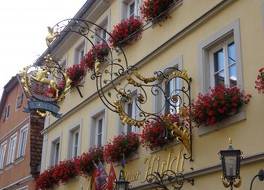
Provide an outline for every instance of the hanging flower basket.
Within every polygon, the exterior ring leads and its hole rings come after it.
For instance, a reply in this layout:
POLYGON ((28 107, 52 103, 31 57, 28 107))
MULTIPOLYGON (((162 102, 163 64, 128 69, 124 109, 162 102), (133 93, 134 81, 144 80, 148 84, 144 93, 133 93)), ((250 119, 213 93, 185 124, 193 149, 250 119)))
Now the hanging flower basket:
POLYGON ((67 161, 62 161, 56 166, 54 168, 53 174, 52 174, 55 180, 61 182, 61 183, 65 183, 71 179, 77 176, 78 174, 75 164, 73 160, 65 160, 67 161))
POLYGON ((82 58, 81 64, 85 65, 88 69, 89 70, 93 70, 95 65, 96 60, 100 62, 104 62, 105 58, 109 55, 109 47, 106 43, 102 43, 100 44, 96 44, 93 48, 88 51, 83 59, 82 58))
POLYGON ((87 71, 87 68, 85 64, 75 64, 73 65, 67 69, 67 74, 72 82, 71 85, 74 87, 78 87, 83 79, 84 79, 85 76, 87 71))
POLYGON ((255 89, 257 89, 259 93, 260 93, 264 94, 264 68, 263 66, 260 70, 259 68, 259 73, 255 82, 255 89))
POLYGON ((104 156, 107 162, 108 161, 114 162, 118 162, 122 161, 124 155, 125 159, 126 159, 133 155, 136 152, 140 145, 140 142, 139 135, 134 133, 130 133, 126 135, 120 135, 116 137, 110 142, 106 145, 105 144, 104 152, 104 156))
POLYGON ((145 125, 141 135, 141 142, 143 145, 151 150, 153 150, 157 148, 163 147, 163 146, 172 142, 175 140, 175 136, 172 135, 171 130, 166 126, 170 123, 177 123, 178 126, 181 125, 179 116, 176 114, 167 114, 169 115, 165 115, 161 116, 162 120, 160 119, 147 122, 145 125))
POLYGON ((135 41, 141 38, 142 33, 142 29, 143 24, 142 20, 138 18, 131 17, 129 18, 124 20, 120 23, 114 26, 114 28, 112 32, 111 33, 110 43, 111 43, 113 47, 124 46, 130 44, 135 41))
POLYGON ((194 103, 192 107, 192 112, 193 120, 199 125, 203 125, 207 126, 209 125, 213 125, 229 117, 238 113, 242 107, 244 105, 248 103, 251 97, 252 96, 248 94, 244 94, 240 89, 236 87, 232 87, 228 88, 221 85, 211 89, 206 95, 199 94, 198 98, 194 103))
POLYGON ((142 7, 141 5, 141 13, 146 22, 151 21, 152 21, 156 19, 159 20, 166 19, 168 16, 168 10, 175 2, 175 0, 145 0, 143 3, 142 7))
POLYGON ((95 168, 95 165, 93 164, 98 164, 100 160, 103 164, 104 160, 103 155, 103 149, 102 147, 100 148, 91 148, 88 153, 83 153, 82 155, 75 159, 75 164, 79 174, 85 176, 91 176, 95 168))
POLYGON ((56 177, 55 179, 53 175, 55 168, 51 168, 47 170, 46 170, 42 173, 40 174, 36 180, 36 190, 45 190, 50 189, 59 183, 58 179, 56 177))

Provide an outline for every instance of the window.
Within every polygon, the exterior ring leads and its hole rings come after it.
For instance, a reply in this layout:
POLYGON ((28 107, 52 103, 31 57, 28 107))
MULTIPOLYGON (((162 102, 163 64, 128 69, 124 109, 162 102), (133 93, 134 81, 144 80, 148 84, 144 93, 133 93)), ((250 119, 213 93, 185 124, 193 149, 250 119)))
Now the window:
POLYGON ((95 131, 96 129, 95 138, 96 136, 95 140, 95 143, 96 147, 101 147, 103 144, 103 137, 104 133, 103 135, 104 119, 104 115, 102 114, 96 118, 95 123, 95 131))
POLYGON ((20 131, 19 139, 18 152, 17 156, 18 158, 24 156, 25 154, 26 146, 27 142, 28 126, 24 126, 26 127, 23 127, 20 131))
MULTIPOLYGON (((128 115, 129 117, 133 118, 137 118, 138 114, 138 109, 136 103, 136 98, 137 98, 136 94, 134 94, 129 102, 126 102, 124 106, 125 110, 125 111, 128 115)), ((120 126, 124 128, 123 129, 122 132, 126 134, 130 133, 131 132, 135 132, 133 133, 139 132, 139 128, 135 126, 132 126, 127 124, 124 126, 120 126)))
MULTIPOLYGON (((84 41, 83 43, 80 43, 82 44, 78 46, 75 50, 75 60, 74 64, 79 64, 83 58, 85 54, 85 49, 84 51, 85 45, 84 41)), ((66 60, 65 63, 66 65, 66 60)))
POLYGON ((0 169, 3 169, 5 156, 7 146, 7 142, 6 141, 0 145, 0 169))
POLYGON ((210 87, 222 84, 228 87, 237 86, 243 90, 243 85, 242 66, 241 59, 240 30, 240 26, 239 19, 215 33, 200 43, 198 48, 199 54, 199 65, 201 81, 201 87, 200 92, 206 93, 210 87))
POLYGON ((52 142, 51 153, 51 166, 53 166, 59 163, 60 146, 60 138, 57 139, 52 142))
POLYGON ((16 109, 20 108, 22 106, 23 100, 23 96, 24 98, 23 92, 17 97, 16 104, 16 109))
POLYGON ((218 85, 224 85, 229 87, 236 86, 237 84, 237 69, 236 56, 235 43, 233 38, 232 38, 225 40, 225 41, 209 50, 209 57, 210 63, 209 61, 210 67, 210 86, 212 87, 218 85))
POLYGON ((13 163, 14 161, 15 156, 16 144, 17 138, 17 134, 15 134, 11 136, 9 142, 8 152, 7 159, 7 164, 13 163))
POLYGON ((10 105, 8 105, 6 109, 6 118, 5 116, 6 120, 10 115, 10 105))
MULTIPOLYGON (((159 81, 160 85, 156 88, 154 89, 156 94, 154 100, 153 109, 155 113, 160 114, 165 114, 172 113, 170 114, 179 113, 181 105, 182 106, 184 106, 180 103, 186 99, 186 95, 182 92, 182 88, 188 89, 186 81, 185 83, 181 78, 172 78, 169 80, 163 79, 163 81, 159 81)), ((183 56, 178 56, 180 57, 175 58, 171 63, 166 66, 166 68, 172 68, 180 70, 183 70, 183 56)), ((173 71, 171 70, 164 70, 165 74, 170 74, 168 73, 173 71)))
POLYGON ((96 42, 97 44, 102 43, 103 43, 107 40, 108 36, 107 32, 106 32, 108 28, 108 16, 100 25, 101 28, 97 28, 96 31, 96 42))
POLYGON ((8 105, 4 108, 3 115, 2 113, 3 120, 9 119, 8 118, 10 115, 10 105, 8 105))
POLYGON ((140 16, 140 8, 141 0, 130 0, 132 1, 128 1, 126 10, 127 10, 127 18, 133 17, 137 17, 140 16))
POLYGON ((180 79, 178 78, 174 78, 172 79, 164 82, 165 94, 167 98, 166 98, 167 100, 165 102, 165 113, 169 113, 173 114, 174 113, 178 113, 179 111, 180 105, 180 101, 178 101, 178 98, 182 97, 181 91, 179 91, 180 87, 180 79))
POLYGON ((80 126, 77 126, 76 128, 70 131, 70 157, 73 158, 77 157, 79 153, 80 141, 80 126))
MULTIPOLYGON (((66 68, 67 64, 67 63, 66 59, 64 59, 60 62, 60 66, 64 69, 66 68)), ((83 54, 82 56, 82 52, 80 56, 81 57, 85 56, 84 55, 84 52, 83 50, 83 54)))

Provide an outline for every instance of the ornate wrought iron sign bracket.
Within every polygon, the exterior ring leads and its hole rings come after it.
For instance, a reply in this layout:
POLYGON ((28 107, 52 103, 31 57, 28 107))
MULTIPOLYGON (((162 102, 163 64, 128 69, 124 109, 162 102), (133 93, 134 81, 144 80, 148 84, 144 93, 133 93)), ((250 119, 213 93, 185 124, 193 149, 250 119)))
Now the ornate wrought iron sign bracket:
POLYGON ((192 185, 194 185, 194 179, 192 178, 187 178, 181 173, 177 173, 171 170, 167 170, 161 173, 157 172, 155 172, 153 173, 148 175, 146 179, 147 182, 154 185, 154 187, 157 187, 164 190, 181 190, 185 182, 189 183, 192 185))

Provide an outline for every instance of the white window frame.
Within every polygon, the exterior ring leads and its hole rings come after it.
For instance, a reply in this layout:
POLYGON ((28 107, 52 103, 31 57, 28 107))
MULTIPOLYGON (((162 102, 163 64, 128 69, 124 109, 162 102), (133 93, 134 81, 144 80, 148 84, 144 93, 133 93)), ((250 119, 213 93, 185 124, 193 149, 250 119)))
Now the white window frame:
POLYGON ((5 156, 7 148, 7 141, 3 141, 5 142, 1 143, 0 148, 0 169, 3 169, 4 166, 5 156))
POLYGON ((99 108, 90 113, 90 115, 89 117, 91 118, 90 123, 90 147, 98 147, 98 142, 97 144, 98 139, 97 135, 98 131, 98 123, 100 119, 103 119, 102 124, 102 137, 101 146, 104 146, 106 142, 107 134, 107 115, 106 108, 104 107, 99 107, 99 108))
POLYGON ((235 46, 236 58, 237 80, 237 86, 241 89, 243 90, 243 73, 242 64, 241 53, 240 32, 240 22, 238 18, 237 20, 232 23, 224 28, 215 33, 206 39, 199 43, 198 50, 199 61, 198 64, 200 80, 201 81, 200 92, 205 93, 207 92, 211 85, 210 70, 210 59, 209 52, 212 47, 215 47, 231 37, 233 37, 235 46))
MULTIPOLYGON (((229 73, 228 53, 228 45, 232 43, 236 44, 235 43, 232 35, 231 37, 226 39, 221 42, 223 43, 218 44, 211 49, 210 49, 208 53, 209 54, 209 58, 210 76, 210 87, 214 87, 215 85, 215 73, 214 64, 215 66, 214 54, 218 51, 222 49, 223 49, 224 59, 224 69, 223 67, 224 75, 224 85, 228 87, 230 86, 229 73)), ((237 71, 237 62, 235 62, 236 68, 237 71)), ((236 73, 236 77, 237 75, 239 73, 236 73)), ((232 65, 234 65, 233 63, 232 65)))
POLYGON ((74 63, 72 64, 79 64, 85 55, 85 41, 83 41, 75 48, 74 55, 75 53, 74 63), (81 53, 82 52, 84 53, 81 53), (82 54, 84 55, 81 55, 82 54))
MULTIPOLYGON (((95 43, 98 44, 99 44, 103 42, 104 43, 102 39, 100 38, 102 38, 106 41, 108 40, 109 36, 105 31, 100 28, 96 28, 95 32, 96 30, 95 43)), ((108 31, 109 23, 109 16, 106 16, 103 20, 99 25, 101 27, 107 31, 108 31)))
POLYGON ((142 3, 142 0, 125 0, 123 1, 124 7, 124 18, 130 18, 131 16, 136 17, 140 17, 140 7, 142 3), (130 13, 131 4, 133 4, 134 2, 134 12, 132 16, 130 13))
POLYGON ((67 66, 67 59, 65 58, 63 58, 59 63, 62 68, 65 69, 67 66))
POLYGON ((13 163, 15 159, 16 146, 17 140, 17 133, 14 134, 10 137, 8 149, 7 161, 6 163, 7 165, 13 163))
POLYGON ((17 155, 17 158, 23 157, 25 154, 27 142, 28 130, 29 130, 29 126, 27 123, 27 125, 23 127, 20 129, 19 140, 17 155), (25 139, 22 139, 23 135, 22 137, 23 133, 26 133, 25 139))
POLYGON ((61 142, 60 137, 59 137, 55 139, 51 142, 51 147, 50 162, 50 166, 54 166, 58 164, 60 161, 61 144, 61 142), (59 146, 58 155, 56 156, 57 145, 59 142, 59 146))
POLYGON ((4 107, 3 116, 4 121, 9 118, 10 114, 10 105, 9 104, 4 107))
MULTIPOLYGON (((133 91, 135 92, 132 92, 131 101, 129 102, 124 103, 124 108, 126 113, 129 114, 128 111, 128 107, 129 103, 132 103, 132 113, 131 117, 137 119, 139 110, 138 109, 137 105, 136 104, 137 95, 137 91, 133 91)), ((134 126, 128 126, 126 123, 124 126, 120 126, 123 127, 123 133, 128 134, 130 132, 135 133, 139 133, 139 131, 140 131, 138 127, 134 126), (131 127, 131 131, 128 130, 129 127, 131 127)))
POLYGON ((101 114, 95 118, 95 146, 98 147, 102 147, 104 144, 104 137, 105 133, 104 135, 105 122, 105 118, 104 114, 101 114), (102 120, 102 124, 101 131, 99 134, 99 121, 102 120), (98 136, 101 135, 101 142, 100 144, 102 145, 99 145, 98 136))
MULTIPOLYGON (((167 109, 167 108, 160 107, 166 104, 164 97, 164 96, 161 92, 156 96, 154 98, 153 109, 155 113, 164 114, 166 113, 167 109)), ((176 58, 167 65, 162 69, 159 70, 163 70, 169 67, 175 67, 179 69, 179 70, 183 70, 183 56, 179 56, 176 58)), ((176 78, 172 80, 175 81, 173 88, 179 88, 177 89, 181 88, 182 85, 180 79, 177 80, 179 80, 178 83, 176 78), (178 85, 180 86, 177 86, 178 85)), ((161 87, 164 91, 166 94, 166 81, 162 81, 161 86, 161 87)))
POLYGON ((16 112, 19 108, 21 108, 23 104, 24 95, 22 91, 17 97, 16 100, 16 110, 15 108, 16 112), (18 104, 19 103, 21 104, 18 104))
POLYGON ((80 147, 81 135, 80 124, 78 124, 78 125, 70 130, 69 149, 70 147, 69 151, 70 155, 69 156, 70 158, 74 158, 78 156, 80 153, 80 147), (75 140, 76 136, 74 136, 78 133, 77 151, 76 155, 74 155, 76 146, 75 144, 75 140))

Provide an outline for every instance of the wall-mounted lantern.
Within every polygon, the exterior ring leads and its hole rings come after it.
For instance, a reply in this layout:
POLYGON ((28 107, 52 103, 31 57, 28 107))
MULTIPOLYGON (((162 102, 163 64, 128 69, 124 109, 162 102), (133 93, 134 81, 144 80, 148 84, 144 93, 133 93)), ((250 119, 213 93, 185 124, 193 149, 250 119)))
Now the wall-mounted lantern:
POLYGON ((233 149, 232 142, 230 138, 229 140, 229 146, 227 150, 221 150, 219 153, 221 157, 222 168, 223 174, 222 179, 223 183, 226 188, 230 187, 231 190, 234 188, 232 187, 238 187, 241 185, 240 170, 241 152, 242 151, 233 149))

